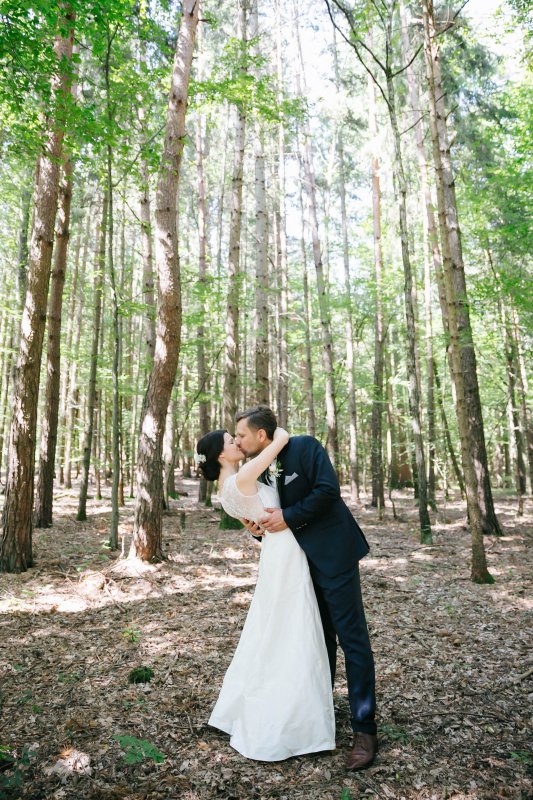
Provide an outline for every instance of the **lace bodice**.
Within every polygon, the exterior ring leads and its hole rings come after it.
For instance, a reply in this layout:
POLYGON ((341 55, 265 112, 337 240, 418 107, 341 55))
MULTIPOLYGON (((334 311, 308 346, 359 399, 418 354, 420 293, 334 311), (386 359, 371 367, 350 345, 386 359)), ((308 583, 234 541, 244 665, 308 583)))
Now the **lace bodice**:
POLYGON ((265 506, 270 507, 279 507, 279 501, 277 495, 277 490, 273 487, 257 482, 258 493, 251 496, 243 495, 236 483, 236 475, 232 475, 226 479, 219 497, 224 510, 231 516, 237 518, 246 518, 257 522, 264 513, 265 506))

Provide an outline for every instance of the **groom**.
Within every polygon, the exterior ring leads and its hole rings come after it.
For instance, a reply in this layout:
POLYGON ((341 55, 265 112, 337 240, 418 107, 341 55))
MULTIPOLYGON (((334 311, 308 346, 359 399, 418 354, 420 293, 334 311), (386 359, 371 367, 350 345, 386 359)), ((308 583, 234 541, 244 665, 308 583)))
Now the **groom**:
MULTIPOLYGON (((294 436, 278 456, 274 472, 281 503, 281 509, 266 509, 267 515, 259 525, 244 519, 247 528, 255 536, 290 528, 307 556, 323 625, 333 684, 335 678, 337 638, 345 654, 351 721, 354 736, 351 750, 345 766, 352 771, 371 766, 376 753, 375 692, 374 662, 369 640, 360 587, 358 561, 368 553, 369 546, 361 530, 341 498, 338 479, 325 450, 317 440, 310 436, 294 436)), ((260 405, 237 414, 235 442, 247 458, 262 451, 272 440, 277 424, 275 415, 268 406, 260 405)))

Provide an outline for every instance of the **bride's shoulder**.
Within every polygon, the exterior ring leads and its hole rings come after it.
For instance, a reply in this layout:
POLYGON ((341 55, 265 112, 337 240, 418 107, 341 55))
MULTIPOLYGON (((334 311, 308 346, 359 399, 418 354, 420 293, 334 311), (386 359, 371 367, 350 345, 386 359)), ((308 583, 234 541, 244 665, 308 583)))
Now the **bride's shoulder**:
POLYGON ((225 492, 229 492, 236 488, 236 474, 232 474, 225 478, 224 482, 220 488, 220 494, 223 494, 225 492))
MULTIPOLYGON (((256 493, 250 494, 252 495, 243 493, 239 487, 238 477, 237 473, 230 475, 225 479, 219 494, 226 494, 237 495, 243 497, 255 497, 256 493)), ((256 487, 259 488, 259 484, 256 480, 256 487)))

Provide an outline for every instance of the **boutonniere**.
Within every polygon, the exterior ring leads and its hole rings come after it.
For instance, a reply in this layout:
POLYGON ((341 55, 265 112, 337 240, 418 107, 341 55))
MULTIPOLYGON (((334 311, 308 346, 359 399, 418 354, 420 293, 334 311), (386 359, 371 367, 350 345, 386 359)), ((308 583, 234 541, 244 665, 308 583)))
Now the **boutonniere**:
POLYGON ((279 461, 276 461, 271 464, 268 469, 269 475, 274 479, 278 479, 283 471, 283 469, 279 461))

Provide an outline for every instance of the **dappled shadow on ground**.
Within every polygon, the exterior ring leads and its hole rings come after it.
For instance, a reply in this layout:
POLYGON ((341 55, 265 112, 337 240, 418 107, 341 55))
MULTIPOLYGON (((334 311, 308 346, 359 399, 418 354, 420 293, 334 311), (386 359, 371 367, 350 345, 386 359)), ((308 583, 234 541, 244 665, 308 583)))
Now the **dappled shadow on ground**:
MULTIPOLYGON (((194 480, 179 483, 190 494, 179 498, 165 517, 166 563, 152 566, 118 559, 107 549, 109 501, 90 501, 88 523, 75 523, 76 492, 61 492, 56 499, 55 527, 35 533, 36 566, 22 575, 0 575, 1 718, 0 767, 0 796, 27 798, 162 800, 167 797, 188 800, 271 798, 326 800, 355 798, 525 800, 532 792, 527 713, 531 676, 527 638, 531 598, 526 540, 531 535, 533 508, 530 501, 523 518, 517 518, 513 498, 499 497, 497 505, 506 536, 486 539, 490 569, 497 580, 493 586, 476 586, 469 581, 469 538, 463 505, 455 500, 434 514, 434 545, 425 547, 417 542, 417 513, 407 493, 395 498, 400 520, 393 520, 389 509, 381 522, 373 510, 360 505, 353 509, 373 548, 361 565, 363 588, 377 667, 381 751, 374 767, 358 776, 345 773, 343 762, 350 735, 344 671, 340 667, 335 694, 338 751, 270 764, 248 761, 228 747, 228 737, 205 724, 238 639, 254 588, 260 546, 244 531, 219 531, 217 510, 196 508, 194 480), (150 666, 155 674, 150 684, 128 684, 129 671, 138 666, 150 666), (125 734, 142 741, 138 763, 128 764, 125 759, 135 753, 125 734)), ((133 505, 130 500, 121 515, 121 531, 127 553, 133 505)))

